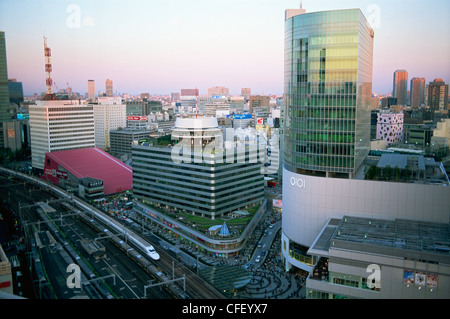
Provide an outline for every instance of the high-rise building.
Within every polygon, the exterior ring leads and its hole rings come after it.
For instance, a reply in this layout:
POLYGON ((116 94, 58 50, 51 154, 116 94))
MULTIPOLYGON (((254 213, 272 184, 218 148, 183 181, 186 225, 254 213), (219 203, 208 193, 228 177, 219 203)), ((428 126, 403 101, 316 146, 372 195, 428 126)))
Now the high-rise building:
POLYGON ((96 147, 106 149, 110 148, 110 131, 126 127, 126 104, 122 104, 122 99, 119 97, 98 97, 98 104, 94 106, 95 141, 96 147))
POLYGON ((176 102, 180 100, 181 98, 181 93, 177 92, 172 92, 171 95, 171 100, 172 102, 176 102))
POLYGON ((14 79, 9 79, 8 82, 9 91, 10 103, 14 103, 18 105, 24 101, 23 88, 22 82, 18 82, 14 79))
POLYGON ((172 147, 161 147, 151 146, 146 142, 135 142, 132 147, 133 167, 133 190, 135 197, 142 201, 166 209, 184 210, 199 216, 215 219, 264 200, 264 176, 261 172, 262 163, 250 160, 251 153, 245 146, 239 147, 228 147, 225 153, 223 146, 222 129, 218 127, 217 119, 213 117, 198 117, 194 118, 178 118, 172 131, 172 139, 176 144, 172 147))
POLYGON ((208 96, 228 96, 229 94, 229 89, 225 87, 221 86, 214 86, 216 87, 209 88, 208 91, 208 96))
POLYGON ((248 99, 251 95, 251 88, 242 88, 241 91, 241 96, 242 96, 248 99))
POLYGON ((3 147, 4 143, 3 138, 3 122, 11 121, 11 117, 9 111, 10 105, 8 84, 7 65, 6 51, 5 34, 3 31, 0 31, 0 147, 3 147))
POLYGON ((286 168, 293 172, 319 172, 323 176, 336 173, 355 174, 370 149, 370 106, 372 83, 372 67, 374 34, 360 10, 338 10, 296 15, 286 21, 285 60, 284 162, 286 168))
POLYGON ((198 96, 199 94, 199 90, 197 89, 181 89, 181 96, 198 96))
MULTIPOLYGON (((307 13, 301 11, 286 13, 285 30, 285 77, 283 165, 283 211, 281 241, 281 252, 287 270, 294 266, 310 273, 306 282, 307 296, 336 298, 357 296, 365 298, 367 294, 361 293, 364 282, 354 285, 350 278, 358 278, 372 260, 358 254, 367 248, 370 255, 381 254, 379 249, 382 244, 374 239, 375 247, 354 247, 353 238, 367 246, 366 238, 372 236, 363 224, 349 225, 351 239, 339 246, 331 239, 344 233, 335 233, 337 222, 347 223, 347 216, 366 218, 369 225, 377 220, 388 220, 399 219, 448 224, 449 220, 448 207, 450 203, 450 180, 440 164, 420 156, 389 154, 369 158, 372 78, 374 31, 360 9, 350 9, 307 13)), ((413 270, 420 270, 415 264, 420 264, 419 252, 412 261, 413 270)), ((391 255, 382 263, 393 264, 400 259, 391 255)), ((389 280, 402 280, 403 273, 397 272, 389 280)), ((425 248, 419 246, 417 251, 424 252, 425 248)), ((384 296, 391 291, 383 291, 384 296)), ((384 289, 391 289, 387 284, 384 289)))
POLYGON ((433 82, 429 82, 427 95, 428 97, 428 105, 432 110, 437 111, 444 111, 448 110, 449 85, 444 82, 441 78, 436 78, 433 82))
POLYGON ((113 95, 113 81, 109 79, 108 78, 105 82, 106 90, 106 97, 112 97, 113 95))
POLYGON ((75 102, 64 100, 53 100, 49 101, 36 101, 36 105, 29 105, 29 114, 31 142, 32 164, 33 168, 44 169, 44 165, 45 153, 49 152, 75 149, 95 147, 94 106, 87 104, 83 104, 79 101, 75 102))
POLYGON ((407 105, 407 96, 408 76, 408 72, 405 70, 398 70, 394 72, 393 85, 393 97, 398 99, 397 100, 398 105, 407 105))
POLYGON ((95 101, 95 81, 93 80, 88 80, 88 100, 93 101, 91 102, 95 101))
POLYGON ((411 107, 416 108, 417 108, 425 104, 425 86, 426 86, 424 78, 420 78, 416 77, 411 79, 410 90, 410 103, 411 107))
POLYGON ((249 99, 249 113, 253 114, 253 108, 257 107, 260 108, 261 108, 268 112, 270 108, 270 97, 268 96, 252 95, 249 99))

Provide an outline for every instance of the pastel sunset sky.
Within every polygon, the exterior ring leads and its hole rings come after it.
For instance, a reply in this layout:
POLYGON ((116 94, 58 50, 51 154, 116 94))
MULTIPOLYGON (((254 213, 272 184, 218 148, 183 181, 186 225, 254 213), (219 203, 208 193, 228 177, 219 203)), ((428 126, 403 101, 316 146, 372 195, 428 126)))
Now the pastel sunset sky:
MULTIPOLYGON (((24 93, 28 95, 45 91, 43 36, 47 37, 48 46, 52 49, 53 79, 59 89, 66 88, 67 83, 77 92, 85 94, 88 78, 96 81, 96 91, 105 92, 105 79, 112 79, 116 92, 135 94, 146 92, 153 94, 170 94, 184 88, 198 88, 201 94, 206 94, 209 87, 224 86, 229 88, 231 94, 240 94, 241 88, 250 87, 253 94, 283 94, 284 24, 284 11, 289 8, 299 8, 300 0, 52 0, 0 0, 0 30, 5 32, 7 52, 8 76, 23 83, 24 93)), ((409 80, 413 77, 424 77, 428 83, 438 77, 450 84, 450 18, 450 0, 303 0, 303 6, 308 12, 352 8, 360 8, 375 30, 373 91, 379 94, 388 94, 392 89, 393 71, 405 68, 409 73, 409 80)))

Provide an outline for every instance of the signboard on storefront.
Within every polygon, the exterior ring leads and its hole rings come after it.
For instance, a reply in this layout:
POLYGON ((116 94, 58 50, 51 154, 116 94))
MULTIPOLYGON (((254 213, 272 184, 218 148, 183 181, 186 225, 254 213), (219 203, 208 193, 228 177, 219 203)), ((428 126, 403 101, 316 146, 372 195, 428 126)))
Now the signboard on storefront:
POLYGON ((134 121, 147 121, 147 116, 127 116, 127 120, 134 121))

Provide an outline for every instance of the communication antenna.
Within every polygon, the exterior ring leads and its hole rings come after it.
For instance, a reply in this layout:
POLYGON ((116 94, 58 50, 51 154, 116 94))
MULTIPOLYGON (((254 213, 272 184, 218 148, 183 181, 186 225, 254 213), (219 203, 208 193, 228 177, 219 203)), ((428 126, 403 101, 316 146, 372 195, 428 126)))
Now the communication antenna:
POLYGON ((53 83, 51 75, 52 70, 51 57, 51 50, 47 45, 47 39, 44 35, 44 48, 45 62, 46 82, 46 94, 43 99, 44 100, 58 100, 58 99, 54 94, 52 88, 53 83))

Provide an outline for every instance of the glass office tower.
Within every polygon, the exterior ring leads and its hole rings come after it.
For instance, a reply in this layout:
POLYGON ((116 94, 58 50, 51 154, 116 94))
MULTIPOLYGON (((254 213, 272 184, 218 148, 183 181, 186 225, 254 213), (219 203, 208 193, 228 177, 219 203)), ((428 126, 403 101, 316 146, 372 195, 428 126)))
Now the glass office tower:
POLYGON ((366 19, 359 9, 316 12, 299 14, 285 20, 285 57, 284 168, 294 173, 323 176, 350 177, 357 171, 369 151, 370 145, 370 104, 372 85, 372 68, 374 33, 366 19))

